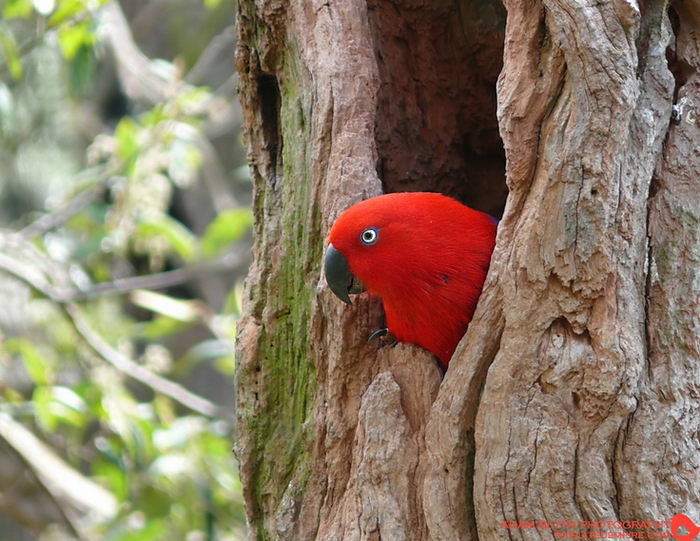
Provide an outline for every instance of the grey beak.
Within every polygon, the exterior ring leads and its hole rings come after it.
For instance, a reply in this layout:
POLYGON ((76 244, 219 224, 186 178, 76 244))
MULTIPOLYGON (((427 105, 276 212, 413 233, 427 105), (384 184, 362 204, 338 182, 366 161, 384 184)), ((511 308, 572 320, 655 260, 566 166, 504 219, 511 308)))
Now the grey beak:
POLYGON ((360 293, 365 290, 364 286, 357 279, 350 270, 346 257, 331 244, 329 244, 324 260, 324 271, 328 285, 335 295, 340 299, 347 304, 352 304, 349 295, 351 293, 360 293))

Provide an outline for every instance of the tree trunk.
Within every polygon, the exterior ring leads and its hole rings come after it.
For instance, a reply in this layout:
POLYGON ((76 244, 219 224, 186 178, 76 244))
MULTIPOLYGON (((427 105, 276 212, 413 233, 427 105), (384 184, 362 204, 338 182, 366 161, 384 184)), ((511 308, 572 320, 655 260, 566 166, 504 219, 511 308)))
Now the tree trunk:
POLYGON ((570 0, 484 1, 239 0, 238 66, 250 165, 255 185, 256 241, 238 340, 237 399, 239 435, 236 443, 252 539, 462 540, 552 537, 552 530, 503 528, 504 520, 567 521, 586 529, 579 521, 662 521, 679 512, 700 521, 700 226, 700 134, 696 113, 700 98, 699 1, 624 0, 585 2, 570 0), (440 191, 502 218, 490 273, 474 318, 443 379, 431 354, 409 345, 388 348, 366 343, 368 335, 382 324, 381 304, 363 296, 347 308, 328 291, 320 271, 325 236, 337 215, 351 204, 386 191, 440 191))

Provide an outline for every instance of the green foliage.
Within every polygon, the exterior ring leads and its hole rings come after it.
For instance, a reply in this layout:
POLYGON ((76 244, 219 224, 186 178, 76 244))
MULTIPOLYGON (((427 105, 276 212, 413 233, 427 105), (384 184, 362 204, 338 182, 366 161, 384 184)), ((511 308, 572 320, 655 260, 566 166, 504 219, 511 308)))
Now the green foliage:
MULTIPOLYGON (((189 85, 175 62, 151 61, 165 76, 169 89, 157 103, 138 104, 138 111, 89 131, 84 127, 94 104, 85 102, 98 85, 102 50, 97 15, 104 0, 0 0, 0 217, 3 227, 19 230, 82 200, 73 211, 49 227, 10 237, 17 245, 5 250, 5 232, 0 230, 0 252, 27 267, 57 291, 73 293, 81 314, 99 341, 98 346, 88 338, 67 306, 0 268, 0 296, 12 289, 20 306, 14 324, 0 330, 0 410, 30 429, 74 471, 100 485, 118 501, 116 514, 85 525, 84 538, 117 541, 192 539, 231 541, 242 539, 245 521, 240 484, 232 452, 232 415, 198 413, 181 400, 133 378, 104 352, 127 358, 151 376, 169 380, 214 402, 200 375, 218 388, 218 401, 229 403, 219 388, 232 384, 235 363, 233 341, 241 302, 240 269, 231 269, 231 292, 215 297, 198 294, 210 277, 196 274, 235 247, 248 248, 252 216, 249 208, 227 208, 198 224, 182 213, 173 214, 174 196, 196 188, 206 153, 202 146, 217 98, 212 90, 189 85), (124 279, 165 276, 174 269, 191 271, 173 290, 138 286, 114 293, 124 279)), ((218 0, 201 0, 206 17, 222 9, 218 0)))
POLYGON ((147 243, 152 239, 161 240, 185 260, 191 259, 195 252, 196 246, 196 238, 192 232, 185 226, 167 214, 162 214, 149 220, 142 220, 139 224, 135 232, 136 238, 147 243))
POLYGON ((23 68, 20 57, 18 47, 13 34, 3 29, 0 33, 0 40, 6 63, 11 74, 14 79, 21 79, 23 72, 23 68))
POLYGON ((35 408, 35 413, 39 424, 46 432, 54 432, 65 425, 81 429, 87 425, 86 408, 85 403, 77 393, 68 387, 60 386, 37 386, 32 396, 32 402, 35 408))
POLYGON ((33 8, 31 0, 7 0, 4 5, 2 11, 3 17, 10 19, 19 17, 20 18, 27 18, 31 13, 33 8))
POLYGON ((207 228, 201 240, 201 247, 202 253, 206 256, 213 256, 221 252, 232 243, 241 240, 244 234, 251 229, 253 222, 253 218, 252 211, 248 208, 234 209, 222 212, 218 216, 207 228))
POLYGON ((75 58, 79 50, 92 46, 95 41, 95 37, 92 25, 89 21, 83 21, 73 24, 65 24, 60 27, 58 31, 58 38, 61 49, 65 58, 71 60, 75 58))
POLYGON ((55 27, 67 21, 71 21, 73 19, 78 19, 88 11, 88 6, 86 0, 60 0, 57 4, 56 8, 49 18, 49 24, 55 27))
POLYGON ((93 47, 88 45, 83 44, 76 52, 69 65, 69 87, 73 95, 80 96, 87 94, 94 76, 97 62, 93 47))
POLYGON ((56 368, 54 359, 42 354, 34 344, 28 340, 23 338, 14 338, 4 341, 4 347, 6 352, 12 354, 20 353, 23 359, 25 368, 32 381, 37 385, 46 385, 53 380, 56 368))
POLYGON ((139 146, 137 138, 137 125, 133 118, 129 117, 124 117, 116 127, 114 136, 116 140, 116 147, 115 155, 120 158, 126 165, 127 173, 133 173, 134 164, 139 152, 139 146))

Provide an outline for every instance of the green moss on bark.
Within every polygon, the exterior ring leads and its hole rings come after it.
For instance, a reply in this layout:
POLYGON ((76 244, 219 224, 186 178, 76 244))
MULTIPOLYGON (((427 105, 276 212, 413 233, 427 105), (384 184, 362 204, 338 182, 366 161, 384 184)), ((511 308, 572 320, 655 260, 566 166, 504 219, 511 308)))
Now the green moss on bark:
MULTIPOLYGON (((295 513, 309 475, 310 446, 312 423, 308 423, 316 387, 316 369, 309 355, 309 337, 315 287, 319 277, 322 248, 320 216, 314 196, 313 180, 307 158, 311 138, 308 106, 301 94, 303 72, 288 42, 287 50, 273 74, 279 89, 278 135, 247 126, 254 162, 258 161, 257 153, 280 143, 279 156, 272 152, 266 157, 277 162, 254 166, 255 200, 257 275, 252 275, 246 312, 252 315, 260 329, 256 352, 242 364, 237 375, 239 431, 246 434, 247 447, 240 458, 246 463, 249 515, 258 540, 278 538, 278 533, 269 530, 269 520, 278 513, 295 513), (274 179, 266 171, 274 171, 274 179)), ((258 106, 263 116, 263 96, 255 96, 257 74, 253 70, 241 83, 242 98, 253 107, 258 106)), ((257 28, 253 34, 252 55, 259 59, 268 55, 264 48, 275 42, 270 30, 257 28)))

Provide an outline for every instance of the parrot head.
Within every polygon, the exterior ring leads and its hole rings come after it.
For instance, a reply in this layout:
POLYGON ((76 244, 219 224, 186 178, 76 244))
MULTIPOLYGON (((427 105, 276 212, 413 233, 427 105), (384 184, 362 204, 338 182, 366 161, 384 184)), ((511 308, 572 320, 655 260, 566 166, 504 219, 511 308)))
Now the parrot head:
POLYGON ((484 213, 472 209, 448 197, 433 193, 412 192, 388 194, 366 200, 354 205, 339 216, 331 230, 324 262, 324 272, 331 291, 345 303, 351 304, 350 295, 364 292, 380 298, 384 305, 388 329, 397 340, 415 343, 435 353, 446 365, 471 318, 486 275, 495 240, 496 220, 484 213))

